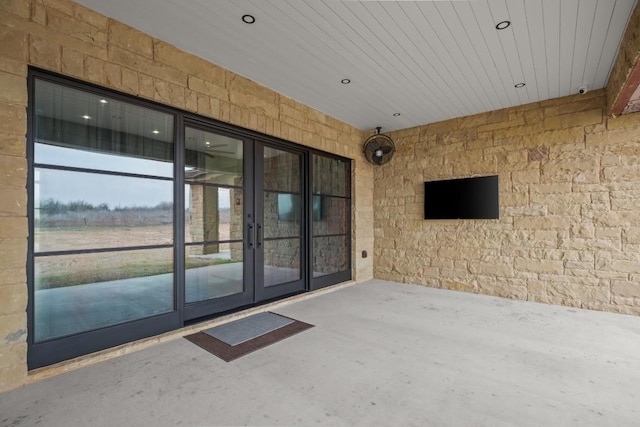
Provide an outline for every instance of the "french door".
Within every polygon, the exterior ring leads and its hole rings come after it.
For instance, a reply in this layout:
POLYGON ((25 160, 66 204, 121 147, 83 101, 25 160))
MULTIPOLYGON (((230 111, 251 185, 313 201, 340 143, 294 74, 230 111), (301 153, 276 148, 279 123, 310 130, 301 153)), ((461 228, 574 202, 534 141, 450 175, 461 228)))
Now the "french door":
POLYGON ((305 162, 304 153, 291 148, 270 144, 254 139, 244 138, 194 123, 187 123, 185 127, 184 172, 184 264, 184 319, 188 320, 211 315, 305 290, 307 252, 305 206, 305 162))

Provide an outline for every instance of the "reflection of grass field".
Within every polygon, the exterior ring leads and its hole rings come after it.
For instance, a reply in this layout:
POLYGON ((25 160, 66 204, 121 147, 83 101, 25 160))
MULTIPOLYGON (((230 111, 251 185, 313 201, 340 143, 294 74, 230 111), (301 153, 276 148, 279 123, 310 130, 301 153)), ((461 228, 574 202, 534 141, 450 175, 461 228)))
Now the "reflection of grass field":
POLYGON ((35 228, 35 241, 36 251, 54 251, 116 247, 146 245, 160 245, 173 243, 173 228, 170 224, 161 226, 133 227, 73 227, 35 228))
MULTIPOLYGON (((119 227, 105 227, 101 226, 91 227, 59 227, 35 228, 35 248, 37 252, 103 248, 148 245, 161 245, 173 243, 173 224, 165 225, 129 227, 125 226, 119 227)), ((234 232, 232 237, 229 223, 220 223, 219 228, 219 240, 239 239, 243 237, 234 232)), ((191 240, 189 224, 184 227, 187 241, 191 240)))
MULTIPOLYGON (((55 288, 139 277, 146 277, 173 272, 173 248, 114 252, 90 253, 75 255, 36 257, 35 271, 36 289, 44 289, 55 288)), ((77 227, 37 228, 35 232, 36 252, 135 246, 173 244, 173 225, 161 226, 129 227, 77 227)), ((187 256, 185 261, 186 269, 238 262, 242 260, 195 256, 187 256)), ((221 244, 219 249, 229 251, 232 245, 241 252, 242 244, 221 244)), ((228 238, 229 224, 220 224, 221 237, 228 238)))
MULTIPOLYGON (((160 251, 165 253, 172 250, 161 249, 129 252, 121 252, 40 258, 36 266, 36 289, 48 289, 73 286, 90 283, 97 283, 101 282, 159 275, 173 272, 173 262, 167 260, 167 256, 158 256, 160 251), (146 254, 140 254, 135 252, 146 252, 146 254)), ((190 258, 185 259, 185 265, 187 269, 239 262, 239 260, 190 258)))

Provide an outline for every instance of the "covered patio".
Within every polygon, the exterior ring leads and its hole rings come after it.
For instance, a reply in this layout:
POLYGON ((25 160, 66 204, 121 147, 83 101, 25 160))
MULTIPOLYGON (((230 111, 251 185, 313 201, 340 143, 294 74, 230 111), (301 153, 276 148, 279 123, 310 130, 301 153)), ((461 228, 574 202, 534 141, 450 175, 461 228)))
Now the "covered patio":
POLYGON ((534 426, 545 425, 572 426, 632 426, 639 420, 640 374, 640 317, 570 308, 429 288, 378 280, 371 281, 261 307, 315 325, 311 329, 227 363, 177 335, 161 344, 0 394, 0 425, 93 426, 134 425, 174 426, 219 425, 299 425, 534 426))
POLYGON ((350 425, 373 426, 637 426, 640 419, 640 42, 639 0, 509 1, 193 1, 187 6, 175 0, 8 0, 0 2, 0 291, 0 426, 350 425), (228 363, 185 339, 189 335, 267 310, 314 326, 228 363), (485 176, 498 178, 498 215, 491 219, 426 219, 426 183, 485 176), (39 229, 46 193, 63 207, 82 200, 104 221, 91 230, 91 218, 73 213, 82 224, 49 223, 51 230, 39 229), (395 144, 389 163, 370 161, 363 147, 379 130, 395 144), (125 213, 155 220, 137 227, 105 227, 125 213), (130 188, 137 197, 110 205, 84 195, 124 194, 130 188), (101 280, 73 281, 63 274, 99 271, 107 272, 101 280), (51 155, 51 148, 74 147, 77 157, 51 155), (109 156, 117 161, 89 163, 87 153, 109 156), (126 169, 140 158, 157 167, 126 169), (56 93, 85 94, 74 104, 56 93), (116 263, 90 263, 111 254, 116 263), (152 268, 135 254, 151 254, 152 268))

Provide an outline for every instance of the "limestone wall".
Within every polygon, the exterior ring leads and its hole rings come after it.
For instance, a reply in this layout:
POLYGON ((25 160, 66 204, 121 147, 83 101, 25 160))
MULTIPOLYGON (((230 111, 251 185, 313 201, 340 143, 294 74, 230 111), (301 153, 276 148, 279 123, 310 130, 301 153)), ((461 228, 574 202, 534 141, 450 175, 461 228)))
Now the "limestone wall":
POLYGON ((640 315, 640 113, 607 119, 605 90, 594 92, 451 120, 391 133, 398 149, 391 162, 375 169, 374 210, 375 253, 374 274, 378 278, 512 298, 640 315), (500 182, 500 220, 423 221, 424 181, 498 173, 500 182))
MULTIPOLYGON (((372 210, 372 188, 361 183, 371 182, 372 168, 361 160, 360 148, 365 135, 359 130, 244 78, 68 0, 2 0, 0 4, 0 147, 0 301, 0 391, 24 383, 27 377, 26 354, 27 321, 26 317, 27 293, 26 276, 27 242, 26 180, 27 176, 26 146, 27 66, 32 65, 144 98, 153 100, 277 137, 355 159, 354 179, 356 183, 354 197, 363 209, 372 210)), ((372 217, 354 215, 354 248, 373 250, 372 217)), ((353 255, 354 279, 361 281, 372 277, 371 259, 362 260, 353 255)))

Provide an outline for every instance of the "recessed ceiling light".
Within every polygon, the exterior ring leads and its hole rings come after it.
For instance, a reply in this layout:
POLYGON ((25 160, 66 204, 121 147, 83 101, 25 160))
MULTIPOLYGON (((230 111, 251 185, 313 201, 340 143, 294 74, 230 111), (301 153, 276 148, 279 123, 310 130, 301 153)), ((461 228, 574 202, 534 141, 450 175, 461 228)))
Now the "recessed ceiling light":
POLYGON ((109 102, 105 99, 101 99, 99 102, 102 104, 106 104, 109 102))
POLYGON ((498 23, 495 28, 498 30, 503 30, 507 28, 511 25, 511 22, 507 20, 506 20, 498 23))
POLYGON ((82 118, 88 120, 92 118, 88 115, 83 115, 82 118))
POLYGON ((526 84, 523 82, 522 82, 515 84, 514 87, 517 88, 521 88, 525 86, 526 84))
POLYGON ((394 115, 392 116, 397 117, 401 115, 402 114, 398 112, 392 114, 394 115))
POLYGON ((347 85, 345 84, 350 84, 351 82, 351 80, 346 78, 344 79, 343 80, 342 78, 341 83, 347 85))
POLYGON ((246 14, 242 16, 242 21, 247 24, 251 24, 255 23, 255 17, 251 15, 247 14, 246 14))
POLYGON ((211 142, 207 141, 205 143, 207 146, 211 144, 209 143, 211 142))
POLYGON ((158 134, 161 133, 157 130, 153 130, 152 133, 154 134, 158 134))

